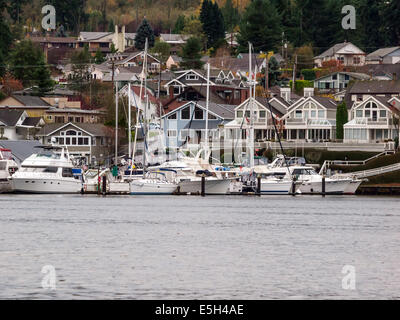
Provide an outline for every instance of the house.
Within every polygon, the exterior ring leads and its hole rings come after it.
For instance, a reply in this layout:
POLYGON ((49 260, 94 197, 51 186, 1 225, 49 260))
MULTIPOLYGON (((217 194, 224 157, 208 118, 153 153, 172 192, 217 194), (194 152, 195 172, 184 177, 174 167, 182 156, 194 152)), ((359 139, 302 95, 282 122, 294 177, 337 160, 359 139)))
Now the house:
MULTIPOLYGON (((206 118, 206 101, 190 101, 171 111, 162 116, 162 127, 164 131, 166 141, 165 146, 171 148, 179 148, 186 143, 198 143, 205 140, 206 118)), ((217 131, 218 127, 234 119, 234 106, 230 105, 222 105, 214 103, 209 103, 208 121, 209 135, 215 135, 217 131)))
POLYGON ((248 130, 250 127, 251 108, 253 108, 254 114, 253 122, 254 120, 255 140, 269 140, 275 138, 275 130, 273 122, 273 118, 279 123, 281 117, 286 113, 288 105, 277 100, 275 98, 271 99, 256 97, 257 98, 248 99, 236 107, 235 108, 235 116, 234 120, 225 125, 225 131, 226 129, 225 137, 229 139, 247 139, 248 130))
MULTIPOLYGON (((198 100, 205 99, 206 95, 207 81, 207 72, 204 70, 194 70, 187 70, 175 72, 176 77, 165 84, 164 86, 168 92, 169 100, 163 104, 164 108, 172 102, 177 100, 182 101, 198 100)), ((231 72, 219 70, 210 70, 210 76, 209 83, 212 99, 215 98, 213 102, 223 104, 239 104, 248 98, 248 90, 240 79, 236 79, 231 72)))
POLYGON ((50 107, 46 112, 46 123, 66 123, 70 122, 77 123, 103 123, 105 116, 104 112, 97 110, 83 110, 79 108, 66 108, 50 107))
POLYGON ((400 48, 398 45, 397 47, 383 48, 377 50, 367 55, 366 60, 366 64, 395 64, 400 62, 400 48))
POLYGON ((364 73, 370 75, 373 79, 378 80, 398 80, 400 75, 400 63, 396 63, 398 64, 367 64, 363 66, 359 67, 356 68, 357 72, 362 73, 364 73))
POLYGON ((172 55, 167 59, 166 64, 167 69, 171 70, 173 68, 179 68, 181 61, 182 63, 182 58, 176 55, 172 55))
POLYGON ((89 51, 93 54, 99 50, 104 53, 111 53, 112 43, 117 51, 121 53, 125 52, 126 48, 133 46, 134 42, 135 34, 133 33, 125 33, 125 26, 122 26, 121 31, 119 33, 120 28, 117 26, 115 26, 115 32, 80 32, 78 39, 78 47, 82 48, 87 44, 89 51))
POLYGON ((321 93, 337 93, 346 89, 347 89, 348 85, 350 81, 359 80, 368 80, 371 78, 368 74, 349 72, 336 72, 326 75, 314 80, 314 88, 318 90, 321 93))
POLYGON ((366 53, 359 48, 353 44, 349 42, 340 43, 335 45, 314 58, 314 63, 315 67, 319 68, 323 66, 323 62, 335 61, 341 65, 348 67, 349 66, 361 66, 365 64, 366 53))
POLYGON ((0 140, 29 140, 34 138, 36 133, 40 130, 41 126, 45 124, 42 118, 38 117, 28 117, 26 112, 23 110, 14 110, 7 108, 0 108, 0 140))
POLYGON ((46 111, 52 106, 43 99, 37 96, 25 95, 21 94, 21 95, 14 94, 0 101, 0 107, 7 107, 10 109, 18 110, 22 110, 26 112, 28 117, 40 117, 44 119, 46 111))
POLYGON ((76 38, 70 37, 50 37, 48 36, 44 37, 40 37, 37 36, 33 37, 27 37, 27 39, 40 46, 44 53, 46 61, 51 64, 56 64, 60 63, 67 58, 68 54, 69 54, 78 47, 78 42, 76 38))
MULTIPOLYGON (((132 67, 143 66, 145 54, 144 50, 139 52, 135 52, 130 54, 125 58, 116 62, 115 65, 118 66, 126 67, 127 68, 132 67)), ((157 73, 160 71, 161 65, 161 61, 156 58, 152 55, 147 53, 147 64, 148 68, 147 68, 149 73, 157 73)))
POLYGON ((233 48, 237 48, 239 45, 238 41, 237 40, 238 33, 226 33, 225 36, 225 40, 229 46, 233 48))
POLYGON ((306 95, 289 107, 285 115, 281 119, 284 123, 284 127, 283 138, 289 141, 296 141, 315 142, 328 141, 336 139, 336 119, 337 101, 325 97, 306 95))
POLYGON ((391 141, 399 137, 399 127, 397 123, 400 121, 400 96, 391 97, 378 95, 364 95, 361 101, 355 101, 351 107, 349 121, 344 126, 344 143, 379 143, 391 141))
MULTIPOLYGON (((216 69, 220 69, 229 70, 238 78, 247 78, 249 70, 249 54, 240 53, 237 57, 226 57, 228 56, 211 58, 210 57, 209 62, 212 68, 216 69)), ((255 54, 252 61, 253 65, 252 69, 259 73, 265 68, 266 64, 266 58, 261 58, 255 54)))
POLYGON ((63 146, 67 147, 70 154, 88 164, 92 163, 93 160, 100 161, 104 159, 112 153, 112 145, 113 141, 112 134, 112 130, 102 124, 76 123, 55 123, 45 125, 36 136, 40 138, 41 143, 46 145, 51 144, 57 146, 63 146))

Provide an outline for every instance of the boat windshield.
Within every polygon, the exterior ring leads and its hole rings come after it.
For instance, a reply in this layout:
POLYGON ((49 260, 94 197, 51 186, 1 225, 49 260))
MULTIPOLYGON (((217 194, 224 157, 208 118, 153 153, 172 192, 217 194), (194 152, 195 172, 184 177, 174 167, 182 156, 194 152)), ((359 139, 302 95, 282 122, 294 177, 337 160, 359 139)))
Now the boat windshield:
POLYGON ((22 166, 21 170, 19 171, 24 172, 28 172, 45 173, 57 173, 58 171, 58 167, 36 167, 22 166))
POLYGON ((294 169, 292 174, 295 176, 304 175, 318 175, 314 169, 310 168, 305 168, 307 169, 294 169))

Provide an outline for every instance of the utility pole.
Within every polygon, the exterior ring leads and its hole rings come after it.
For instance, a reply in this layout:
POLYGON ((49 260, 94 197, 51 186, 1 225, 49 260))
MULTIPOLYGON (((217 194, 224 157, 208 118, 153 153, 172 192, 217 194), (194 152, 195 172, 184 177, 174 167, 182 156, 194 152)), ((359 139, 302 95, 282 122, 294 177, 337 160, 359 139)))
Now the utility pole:
POLYGON ((208 146, 209 139, 208 126, 208 122, 209 114, 208 116, 209 108, 209 104, 210 86, 210 63, 208 63, 207 66, 207 85, 206 104, 206 123, 205 134, 206 138, 205 145, 205 152, 207 155, 209 144, 208 146))
POLYGON ((293 73, 292 88, 293 93, 295 90, 296 73, 297 59, 297 53, 295 56, 295 60, 293 68, 293 73))

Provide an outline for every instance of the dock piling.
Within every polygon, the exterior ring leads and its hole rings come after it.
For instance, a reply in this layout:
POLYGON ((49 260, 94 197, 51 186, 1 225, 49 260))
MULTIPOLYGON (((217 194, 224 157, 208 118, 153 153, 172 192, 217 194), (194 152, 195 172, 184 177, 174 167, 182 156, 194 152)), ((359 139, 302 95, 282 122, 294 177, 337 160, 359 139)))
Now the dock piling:
POLYGON ((203 173, 201 180, 201 196, 204 197, 205 197, 205 176, 203 173))

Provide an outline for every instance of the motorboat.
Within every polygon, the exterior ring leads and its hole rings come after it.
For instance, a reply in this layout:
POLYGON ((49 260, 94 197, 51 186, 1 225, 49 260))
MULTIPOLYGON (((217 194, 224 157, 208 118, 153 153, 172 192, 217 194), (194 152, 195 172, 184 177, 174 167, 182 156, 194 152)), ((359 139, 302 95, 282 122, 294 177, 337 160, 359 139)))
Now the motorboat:
POLYGON ((22 162, 21 167, 17 172, 12 175, 11 179, 14 191, 20 193, 60 194, 79 193, 83 187, 82 180, 75 176, 73 172, 74 165, 68 152, 64 147, 43 146, 39 146, 40 151, 32 155, 22 162))
POLYGON ((13 191, 12 183, 10 179, 13 174, 18 170, 18 166, 16 162, 12 159, 12 155, 11 150, 7 149, 0 148, 0 193, 9 193, 13 191))
POLYGON ((170 195, 174 193, 177 188, 177 184, 173 182, 167 180, 164 173, 160 172, 147 172, 144 178, 140 179, 134 179, 129 182, 130 194, 133 195, 170 195))

